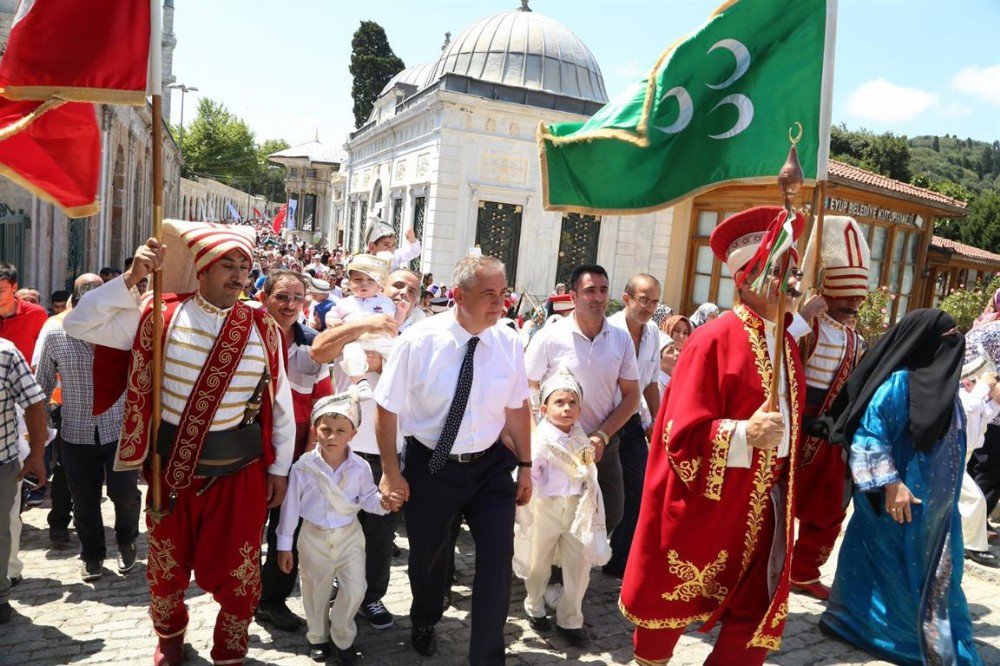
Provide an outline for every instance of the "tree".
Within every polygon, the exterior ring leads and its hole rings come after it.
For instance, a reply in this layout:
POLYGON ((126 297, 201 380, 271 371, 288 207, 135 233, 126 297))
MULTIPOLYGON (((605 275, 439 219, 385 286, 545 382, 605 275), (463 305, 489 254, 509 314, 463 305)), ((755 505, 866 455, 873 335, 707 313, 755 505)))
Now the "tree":
POLYGON ((865 129, 853 131, 842 125, 831 127, 830 153, 832 157, 904 182, 909 182, 911 176, 910 165, 910 148, 906 137, 897 136, 887 132, 881 135, 877 135, 865 129))
POLYGON ((934 137, 932 143, 932 149, 936 152, 940 152, 940 142, 939 137, 935 136, 934 137))
POLYGON ((239 187, 251 181, 259 169, 258 152, 253 133, 244 121, 230 113, 225 106, 208 98, 203 98, 199 101, 196 118, 184 132, 181 144, 184 161, 184 177, 194 175, 212 178, 233 186, 239 187))
POLYGON ((391 78, 405 68, 404 62, 394 54, 383 28, 377 23, 369 21, 362 21, 359 28, 353 35, 351 61, 349 70, 353 78, 352 90, 353 106, 356 127, 360 127, 367 121, 378 95, 391 78))
POLYGON ((268 163, 267 156, 290 147, 284 139, 268 139, 258 146, 258 173, 254 188, 254 193, 262 195, 269 201, 284 202, 286 198, 284 183, 286 171, 285 167, 268 163))
POLYGON ((1000 253, 1000 193, 990 190, 986 190, 971 201, 968 207, 968 215, 961 223, 962 242, 996 253, 1000 253))

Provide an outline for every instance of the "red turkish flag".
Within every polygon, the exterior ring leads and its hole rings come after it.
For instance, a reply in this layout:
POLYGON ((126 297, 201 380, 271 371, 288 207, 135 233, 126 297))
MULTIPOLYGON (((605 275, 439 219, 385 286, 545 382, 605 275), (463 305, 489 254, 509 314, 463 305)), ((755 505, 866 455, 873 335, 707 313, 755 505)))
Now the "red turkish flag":
POLYGON ((279 210, 273 221, 272 226, 273 231, 275 234, 279 233, 284 223, 286 217, 287 211, 287 204, 283 204, 279 210))
POLYGON ((261 212, 257 207, 253 207, 253 211, 256 217, 259 218, 263 218, 264 216, 261 212))
POLYGON ((97 213, 100 207, 97 198, 99 184, 101 149, 99 128, 94 105, 86 103, 61 102, 11 101, 0 97, 0 173, 40 197, 57 205, 70 217, 86 217, 97 213))
POLYGON ((154 62, 150 63, 151 34, 160 30, 158 0, 21 0, 12 26, 3 57, 0 61, 0 91, 6 98, 43 100, 56 97, 66 100, 137 105, 145 105, 147 91, 159 93, 159 35, 153 42, 154 62), (150 75, 151 63, 155 72, 150 75))

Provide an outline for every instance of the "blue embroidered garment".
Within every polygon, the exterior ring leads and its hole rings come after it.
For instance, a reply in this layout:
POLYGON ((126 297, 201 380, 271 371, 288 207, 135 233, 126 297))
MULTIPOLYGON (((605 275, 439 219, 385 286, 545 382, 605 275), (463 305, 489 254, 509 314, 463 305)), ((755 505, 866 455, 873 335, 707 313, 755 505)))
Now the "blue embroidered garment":
POLYGON ((942 441, 930 452, 915 452, 908 430, 908 371, 896 370, 877 390, 852 441, 850 467, 856 483, 853 513, 842 544, 830 600, 821 622, 847 641, 899 664, 952 664, 976 666, 983 664, 973 644, 971 619, 961 585, 963 570, 963 549, 960 516, 957 510, 965 448, 964 416, 957 400, 951 426, 942 441), (911 505, 913 521, 899 525, 884 510, 883 486, 901 480, 922 503, 911 505))

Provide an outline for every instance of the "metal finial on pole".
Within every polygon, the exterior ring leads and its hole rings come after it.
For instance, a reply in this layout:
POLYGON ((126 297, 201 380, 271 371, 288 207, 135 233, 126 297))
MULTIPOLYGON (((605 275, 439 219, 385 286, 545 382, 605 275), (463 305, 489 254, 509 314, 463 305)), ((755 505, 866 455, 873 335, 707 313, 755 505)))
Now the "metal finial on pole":
POLYGON ((520 11, 532 12, 530 11, 532 11, 529 6, 529 0, 521 0, 521 6, 520 11))
POLYGON ((450 45, 451 33, 450 31, 446 31, 445 36, 444 42, 443 43, 441 49, 443 51, 450 45))

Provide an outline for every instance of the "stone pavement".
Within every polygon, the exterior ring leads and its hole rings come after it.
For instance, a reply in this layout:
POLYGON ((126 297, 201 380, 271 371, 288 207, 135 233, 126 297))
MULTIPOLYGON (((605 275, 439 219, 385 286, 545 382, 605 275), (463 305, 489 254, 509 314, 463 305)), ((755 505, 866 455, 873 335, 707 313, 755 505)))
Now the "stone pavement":
MULTIPOLYGON (((146 611, 145 565, 143 561, 125 578, 114 572, 114 542, 112 530, 107 529, 110 553, 104 578, 92 584, 80 582, 75 537, 72 550, 50 550, 47 535, 47 505, 25 511, 21 554, 25 564, 25 580, 13 590, 14 621, 0 628, 0 664, 37 666, 74 663, 149 664, 155 639, 146 611)), ((474 556, 467 531, 459 540, 458 581, 454 588, 454 603, 438 626, 439 656, 424 661, 409 648, 409 591, 406 576, 406 536, 396 539, 403 554, 393 562, 391 587, 384 603, 398 616, 395 628, 376 632, 361 619, 357 644, 364 654, 363 665, 464 664, 467 646, 474 556)), ((595 571, 583 611, 594 638, 588 650, 568 649, 558 637, 538 637, 522 618, 523 586, 515 582, 506 632, 511 664, 625 664, 631 660, 630 626, 617 611, 618 582, 595 571)), ((884 664, 865 653, 820 635, 816 627, 822 603, 794 594, 782 650, 771 654, 768 665, 843 665, 884 664)), ((977 565, 967 564, 964 588, 969 600, 979 651, 986 664, 1000 664, 1000 578, 977 565)), ((293 635, 252 624, 248 664, 310 665, 304 634, 293 635)), ((192 648, 190 664, 209 664, 209 642, 218 606, 192 584, 189 594, 191 619, 187 638, 192 648)), ((673 664, 701 664, 709 652, 715 632, 707 636, 691 631, 681 639, 673 664)), ((112 504, 104 500, 105 525, 112 525, 112 504)), ((288 605, 303 616, 297 589, 288 605)), ((140 560, 144 560, 146 547, 144 527, 139 546, 140 560)), ((832 564, 823 571, 826 583, 832 582, 832 564)))

